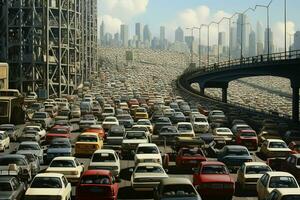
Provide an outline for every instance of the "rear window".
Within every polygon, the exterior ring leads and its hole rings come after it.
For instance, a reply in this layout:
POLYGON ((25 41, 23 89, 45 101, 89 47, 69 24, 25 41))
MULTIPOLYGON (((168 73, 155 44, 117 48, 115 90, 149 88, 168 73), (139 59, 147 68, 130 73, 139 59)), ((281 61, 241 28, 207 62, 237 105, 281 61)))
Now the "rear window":
POLYGON ((116 160, 113 154, 109 153, 95 153, 93 156, 92 161, 95 162, 114 162, 116 160))
POLYGON ((163 173, 163 171, 161 167, 153 166, 141 166, 137 168, 135 172, 136 173, 163 173))
POLYGON ((246 174, 263 174, 269 171, 271 171, 271 169, 267 166, 248 166, 246 169, 246 174))
POLYGON ((60 168, 61 167, 66 168, 70 168, 75 167, 75 164, 73 160, 53 160, 50 165, 50 167, 56 167, 60 168))
POLYGON ((195 190, 192 185, 182 184, 171 184, 173 185, 168 185, 164 186, 162 194, 164 198, 168 198, 183 197, 193 197, 197 196, 197 194, 195 190))
POLYGON ((83 184, 111 184, 110 178, 108 176, 98 175, 91 175, 87 176, 83 176, 80 183, 83 184))
POLYGON ((127 132, 126 137, 128 139, 146 139, 146 136, 144 132, 127 132))
POLYGON ((31 188, 62 188, 62 184, 60 178, 56 177, 36 177, 33 181, 30 187, 31 188))
POLYGON ((298 186, 294 178, 293 177, 285 176, 279 176, 275 177, 271 177, 269 184, 269 187, 272 188, 298 188, 298 186))
POLYGON ((225 166, 221 165, 206 165, 208 166, 204 166, 202 169, 202 172, 200 173, 205 174, 228 174, 228 172, 225 166))
POLYGON ((270 148, 288 148, 286 144, 283 142, 270 142, 269 147, 270 148))
POLYGON ((138 154, 158 154, 159 153, 157 148, 155 147, 139 147, 137 151, 138 154))
POLYGON ((97 142, 97 137, 95 136, 79 136, 77 141, 80 142, 97 142))

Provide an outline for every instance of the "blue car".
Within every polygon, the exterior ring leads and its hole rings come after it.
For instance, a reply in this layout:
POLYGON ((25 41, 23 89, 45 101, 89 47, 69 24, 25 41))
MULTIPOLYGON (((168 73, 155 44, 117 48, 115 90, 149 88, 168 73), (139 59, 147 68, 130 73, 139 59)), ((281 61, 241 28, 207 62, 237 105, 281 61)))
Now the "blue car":
POLYGON ((235 145, 225 145, 218 153, 218 161, 222 162, 227 166, 229 170, 234 171, 235 171, 240 168, 241 165, 245 162, 251 162, 252 160, 252 158, 248 150, 245 146, 235 145))
POLYGON ((45 160, 45 162, 50 163, 55 157, 64 156, 72 156, 72 147, 69 139, 67 138, 56 138, 52 140, 48 148, 47 153, 45 160))

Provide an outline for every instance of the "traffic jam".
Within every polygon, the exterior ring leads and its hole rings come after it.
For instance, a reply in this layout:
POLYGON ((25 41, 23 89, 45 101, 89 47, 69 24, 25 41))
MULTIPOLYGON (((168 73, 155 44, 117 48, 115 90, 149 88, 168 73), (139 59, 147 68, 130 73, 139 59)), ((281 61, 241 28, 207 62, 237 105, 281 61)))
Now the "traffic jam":
MULTIPOLYGON (((149 76, 143 71, 136 73, 130 69, 117 70, 105 68, 101 72, 92 75, 90 82, 86 82, 76 91, 76 95, 68 95, 41 100, 34 91, 23 97, 24 123, 17 123, 21 119, 12 119, 21 116, 8 107, 6 112, 11 112, 9 121, 0 124, 0 200, 7 200, 84 200, 147 199, 164 200, 174 199, 191 200, 248 199, 271 200, 300 200, 299 182, 300 178, 300 129, 282 121, 260 116, 251 117, 240 110, 207 100, 193 97, 176 89, 176 83, 165 79, 149 76)), ((13 90, 2 91, 0 98, 20 98, 18 91, 13 90)), ((4 113, 4 106, 0 105, 4 113)))

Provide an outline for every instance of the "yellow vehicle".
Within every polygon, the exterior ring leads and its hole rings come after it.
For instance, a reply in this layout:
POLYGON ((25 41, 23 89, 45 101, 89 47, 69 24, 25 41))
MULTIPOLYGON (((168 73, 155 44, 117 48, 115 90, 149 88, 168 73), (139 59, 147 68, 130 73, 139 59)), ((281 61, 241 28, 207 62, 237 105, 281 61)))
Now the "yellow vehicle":
POLYGON ((134 117, 135 121, 138 121, 140 119, 148 119, 148 114, 146 109, 142 107, 139 107, 135 109, 134 117))
POLYGON ((75 145, 75 154, 78 155, 92 155, 96 150, 101 149, 102 149, 103 145, 103 139, 99 137, 97 133, 89 132, 85 132, 81 134, 80 134, 75 145))

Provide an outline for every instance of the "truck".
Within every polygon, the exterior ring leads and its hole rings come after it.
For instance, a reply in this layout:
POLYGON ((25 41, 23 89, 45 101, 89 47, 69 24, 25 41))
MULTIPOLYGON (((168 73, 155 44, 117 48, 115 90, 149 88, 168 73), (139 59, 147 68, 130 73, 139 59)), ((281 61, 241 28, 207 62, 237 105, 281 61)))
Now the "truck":
POLYGON ((23 105, 24 105, 24 98, 18 90, 12 89, 1 89, 0 92, 0 124, 23 124, 25 120, 25 113, 23 105))

